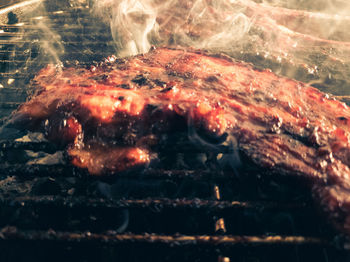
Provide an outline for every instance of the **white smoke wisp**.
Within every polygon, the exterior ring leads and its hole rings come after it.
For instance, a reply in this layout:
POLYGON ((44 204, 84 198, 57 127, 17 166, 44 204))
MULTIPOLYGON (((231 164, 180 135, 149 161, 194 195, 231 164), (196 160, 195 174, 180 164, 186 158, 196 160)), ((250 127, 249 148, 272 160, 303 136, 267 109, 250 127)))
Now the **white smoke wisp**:
MULTIPOLYGON (((169 23, 169 26, 174 28, 174 44, 189 46, 196 48, 204 49, 212 51, 228 52, 236 47, 236 45, 244 41, 251 26, 251 20, 243 13, 243 9, 238 6, 234 6, 227 1, 212 1, 198 0, 193 2, 192 7, 179 24, 173 24, 169 23)), ((180 10, 179 13, 174 15, 174 17, 178 17, 182 15, 180 10)), ((164 30, 165 24, 160 28, 164 30)), ((170 42, 166 38, 164 42, 170 42)))
POLYGON ((62 64, 61 60, 61 56, 64 54, 65 50, 64 46, 61 40, 61 36, 53 30, 47 25, 47 21, 39 19, 36 24, 37 32, 39 34, 40 38, 40 47, 41 51, 40 53, 44 57, 38 57, 37 60, 43 59, 47 59, 49 63, 53 64, 60 65, 62 64))
POLYGON ((190 1, 180 0, 182 1, 166 0, 162 1, 156 0, 96 0, 95 7, 96 14, 110 24, 111 32, 117 48, 117 55, 120 57, 133 55, 147 52, 152 45, 177 45, 188 46, 210 50, 224 50, 229 47, 231 48, 244 37, 249 30, 251 22, 241 11, 241 9, 224 0, 216 1, 200 0, 190 1))
POLYGON ((302 1, 298 0, 161 0, 94 0, 94 13, 108 24, 115 43, 117 56, 124 57, 147 52, 152 45, 159 46, 180 46, 206 50, 213 53, 224 53, 234 58, 252 63, 256 66, 262 68, 268 68, 279 74, 313 84, 321 84, 325 91, 336 94, 345 92, 346 84, 350 82, 350 32, 348 28, 350 21, 350 2, 339 0, 302 1))
MULTIPOLYGON (((335 32, 350 38, 347 28, 350 20, 350 16, 334 15, 320 11, 311 11, 296 8, 302 8, 303 4, 297 1, 292 5, 283 0, 266 0, 261 3, 250 0, 182 0, 178 1, 170 0, 95 0, 94 10, 96 14, 110 24, 111 32, 113 36, 120 56, 127 56, 147 52, 152 44, 160 45, 179 45, 216 51, 231 53, 241 49, 243 45, 253 44, 255 50, 263 50, 276 53, 276 49, 282 52, 293 52, 299 44, 304 45, 337 45, 335 32)), ((328 11, 336 9, 330 0, 319 0, 328 3, 328 11)), ((314 4, 316 10, 320 9, 319 5, 314 4)), ((342 13, 342 9, 337 9, 338 13, 342 13)), ((346 9, 350 10, 350 3, 346 9)), ((307 4, 304 8, 310 8, 307 4)), ((304 1, 308 3, 313 1, 304 1)))
POLYGON ((145 0, 144 1, 140 0, 108 0, 104 1, 96 1, 96 10, 102 17, 109 13, 108 19, 104 18, 107 23, 109 21, 111 33, 117 48, 118 56, 128 56, 146 52, 150 49, 151 45, 148 39, 150 32, 156 28, 156 21, 157 13, 155 8, 151 5, 151 1, 145 0))
POLYGON ((125 37, 119 39, 123 40, 121 42, 117 41, 119 45, 119 48, 125 48, 127 54, 129 53, 134 54, 147 52, 150 48, 150 44, 147 38, 151 30, 153 30, 156 24, 156 14, 153 8, 152 9, 147 0, 143 2, 136 0, 125 0, 121 2, 120 7, 115 10, 118 14, 114 18, 111 23, 111 29, 113 33, 113 37, 115 40, 119 40, 117 35, 114 34, 117 32, 125 37))

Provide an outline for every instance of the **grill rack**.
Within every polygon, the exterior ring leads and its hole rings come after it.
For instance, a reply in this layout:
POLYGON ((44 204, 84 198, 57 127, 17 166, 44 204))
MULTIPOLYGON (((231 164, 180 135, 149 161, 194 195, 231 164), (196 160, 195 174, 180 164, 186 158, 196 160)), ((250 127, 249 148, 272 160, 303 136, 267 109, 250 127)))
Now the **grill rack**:
MULTIPOLYGON (((321 261, 343 261, 347 255, 345 239, 339 237, 329 230, 320 230, 326 225, 318 217, 309 198, 281 200, 277 199, 261 198, 258 194, 247 200, 247 196, 238 194, 235 201, 227 192, 227 188, 231 188, 230 183, 237 184, 237 177, 231 173, 216 172, 212 170, 169 170, 149 169, 144 171, 122 174, 104 185, 112 185, 117 192, 113 197, 107 197, 96 191, 101 182, 82 171, 63 164, 61 169, 51 165, 21 165, 22 173, 15 169, 17 164, 0 168, 3 172, 0 179, 0 242, 4 246, 25 248, 39 246, 43 246, 55 254, 63 249, 71 255, 81 249, 108 250, 113 253, 107 260, 112 260, 120 255, 130 261, 137 261, 142 258, 138 256, 130 258, 126 253, 139 249, 143 256, 160 261, 168 261, 210 258, 210 261, 228 261, 240 258, 243 262, 247 255, 259 261, 278 261, 282 259, 293 262, 298 257, 303 261, 316 257, 321 261), (126 211, 130 217, 128 227, 120 232, 118 228, 123 224, 126 211), (144 191, 141 195, 148 196, 139 198, 137 192, 130 192, 131 188, 144 191), (181 190, 181 186, 195 189, 194 195, 187 190, 181 190), (175 185, 175 190, 168 190, 168 183, 175 185), (275 249, 275 256, 266 256, 275 249), (179 256, 178 252, 187 254, 187 257, 179 256), (308 231, 302 227, 313 227, 308 231), (148 193, 159 190, 153 195, 148 193), (275 221, 265 225, 271 219, 275 221), (291 223, 297 228, 291 229, 291 223), (154 255, 155 249, 160 254, 154 255), (11 167, 16 170, 10 173, 11 167), (95 188, 89 189, 92 184, 95 188)), ((16 147, 17 143, 8 143, 1 148, 2 156, 7 152, 13 150, 17 152, 25 149, 25 143, 21 142, 20 148, 16 147)), ((29 143, 28 150, 41 150, 43 143, 39 141, 36 148, 34 143, 29 143)), ((247 182, 241 181, 240 187, 243 192, 247 182)))
MULTIPOLYGON (((117 197, 111 198, 94 193, 87 193, 90 184, 99 184, 96 179, 88 177, 87 173, 66 164, 50 165, 40 164, 4 163, 0 164, 0 252, 1 261, 28 260, 28 255, 36 261, 50 260, 61 261, 66 254, 79 261, 106 260, 114 260, 119 257, 134 261, 150 258, 154 261, 196 261, 201 260, 222 261, 246 261, 307 261, 318 259, 318 261, 343 261, 348 255, 344 248, 348 245, 329 229, 319 232, 314 228, 324 228, 324 221, 312 225, 313 219, 318 220, 309 199, 285 201, 276 200, 245 199, 240 196, 234 201, 226 188, 237 182, 237 178, 233 172, 216 172, 212 170, 169 170, 151 169, 141 172, 121 174, 112 184, 116 185, 117 189, 135 186, 148 192, 155 188, 159 188, 168 183, 172 185, 171 192, 160 192, 161 196, 137 198, 129 192, 125 195, 119 193, 117 197), (255 218, 247 224, 252 226, 256 216, 266 213, 268 217, 281 216, 293 220, 300 220, 299 213, 311 216, 307 224, 314 229, 304 234, 296 234, 292 231, 271 231, 260 224, 265 229, 258 230, 254 227, 244 235, 235 233, 240 231, 233 223, 244 223, 246 218, 255 218), (170 219, 173 214, 181 222, 190 219, 190 225, 180 225, 170 230, 175 232, 142 230, 140 225, 130 225, 125 232, 119 232, 114 228, 122 225, 126 210, 137 216, 141 214, 148 218, 149 227, 154 227, 163 221, 167 227, 170 222, 162 219, 169 218, 174 224, 177 219, 170 219), (73 179, 75 186, 82 184, 78 196, 70 194, 66 184, 73 179), (187 190, 174 190, 173 186, 181 188, 185 186, 199 189, 196 195, 189 195, 187 190), (55 216, 70 218, 62 222, 54 220, 55 216), (199 226, 194 226, 193 219, 198 219, 199 226), (24 251, 23 254, 13 252, 19 248, 24 251), (134 249, 139 250, 141 254, 132 254, 134 249), (39 256, 35 251, 45 249, 39 256), (141 179, 145 185, 140 185, 136 182, 141 179), (110 221, 114 214, 118 221, 110 221), (40 224, 35 221, 48 223, 40 224), (129 233, 130 228, 135 230, 129 233)), ((83 5, 66 10, 53 11, 18 22, 13 21, 0 26, 0 95, 0 117, 6 117, 25 100, 28 94, 26 87, 33 76, 41 67, 52 61, 40 48, 39 41, 44 32, 38 29, 37 23, 48 18, 53 22, 47 26, 62 37, 60 41, 68 52, 62 55, 62 59, 65 64, 90 64, 92 60, 99 61, 115 50, 110 35, 100 32, 104 26, 98 24, 90 25, 85 18, 90 16, 88 1, 80 1, 83 5), (90 32, 99 31, 98 40, 91 38, 90 32), (73 22, 67 27, 62 27, 62 20, 66 23, 73 22), (78 17, 81 24, 74 24, 78 17), (104 52, 100 51, 104 41, 104 52)), ((53 153, 58 149, 48 142, 35 143, 7 140, 0 142, 0 160, 7 159, 9 152, 13 155, 27 151, 53 153)), ((222 153, 227 153, 224 148, 220 148, 222 153)), ((50 40, 48 44, 56 44, 50 40)))

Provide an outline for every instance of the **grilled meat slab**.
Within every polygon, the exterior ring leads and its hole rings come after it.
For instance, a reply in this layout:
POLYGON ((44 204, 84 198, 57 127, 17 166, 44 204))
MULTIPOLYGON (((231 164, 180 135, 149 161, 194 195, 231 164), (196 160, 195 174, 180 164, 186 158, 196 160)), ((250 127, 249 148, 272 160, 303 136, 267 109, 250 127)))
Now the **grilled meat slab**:
POLYGON ((335 100, 314 88, 303 83, 278 76, 268 70, 260 71, 247 64, 237 62, 223 56, 211 56, 199 51, 163 48, 157 48, 146 54, 120 60, 111 57, 101 64, 87 68, 74 67, 61 69, 51 66, 44 68, 36 77, 34 81, 39 87, 37 93, 27 102, 20 107, 11 120, 12 124, 25 129, 45 132, 48 139, 66 147, 73 164, 86 169, 93 175, 101 175, 112 174, 142 166, 147 166, 157 155, 157 145, 165 140, 171 140, 171 133, 187 133, 189 129, 194 130, 207 143, 220 143, 231 137, 235 138, 238 150, 259 166, 281 174, 303 177, 310 185, 316 197, 325 209, 329 210, 340 228, 350 234, 350 218, 347 206, 350 198, 350 151, 349 140, 350 110, 345 104, 335 100))

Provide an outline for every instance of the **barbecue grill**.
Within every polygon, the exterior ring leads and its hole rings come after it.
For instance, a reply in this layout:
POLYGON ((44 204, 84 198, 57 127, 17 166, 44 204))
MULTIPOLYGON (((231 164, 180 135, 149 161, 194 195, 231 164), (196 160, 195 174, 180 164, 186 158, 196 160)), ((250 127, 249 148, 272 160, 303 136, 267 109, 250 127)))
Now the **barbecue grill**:
MULTIPOLYGON (((191 149, 193 154, 206 154, 208 158, 212 157, 212 167, 189 168, 182 165, 169 165, 162 168, 124 173, 110 180, 99 180, 64 162, 63 153, 58 148, 42 139, 39 134, 26 134, 17 132, 5 134, 0 143, 0 261, 59 261, 63 260, 92 261, 151 261, 345 261, 349 258, 347 241, 336 234, 313 206, 310 196, 300 187, 297 179, 269 176, 248 164, 238 171, 227 168, 218 169, 215 156, 219 154, 230 154, 230 149, 225 147, 202 151, 186 146, 180 146, 168 153, 180 161, 191 149)), ((92 4, 88 1, 37 1, 22 2, 0 9, 0 117, 4 123, 7 116, 23 102, 31 92, 28 88, 31 79, 45 64, 58 62, 57 57, 66 65, 75 64, 89 64, 100 61, 115 51, 112 38, 105 24, 95 21, 90 11, 92 4)))

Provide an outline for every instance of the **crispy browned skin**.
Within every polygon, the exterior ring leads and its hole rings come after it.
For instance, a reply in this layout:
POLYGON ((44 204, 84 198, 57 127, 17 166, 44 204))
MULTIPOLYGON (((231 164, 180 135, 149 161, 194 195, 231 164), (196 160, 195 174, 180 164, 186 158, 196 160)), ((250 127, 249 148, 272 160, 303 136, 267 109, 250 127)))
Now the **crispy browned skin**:
POLYGON ((221 137, 228 134, 237 140, 238 149, 259 166, 287 175, 300 176, 311 182, 315 196, 320 199, 323 206, 332 212, 340 208, 340 203, 346 203, 339 227, 350 233, 349 208, 346 207, 350 190, 350 157, 349 138, 350 110, 345 104, 330 98, 325 94, 308 85, 275 75, 269 71, 259 71, 246 64, 233 61, 221 56, 210 56, 196 51, 160 48, 143 55, 116 61, 112 58, 98 66, 87 69, 74 67, 57 70, 54 66, 49 66, 41 71, 34 80, 42 89, 29 101, 21 106, 12 119, 12 123, 24 125, 31 130, 44 130, 50 140, 68 145, 68 152, 74 165, 88 169, 92 175, 112 174, 138 166, 147 165, 155 154, 154 149, 159 137, 175 129, 182 131, 188 129, 188 124, 214 138, 221 137), (333 188, 339 188, 341 194, 337 195, 333 188))

